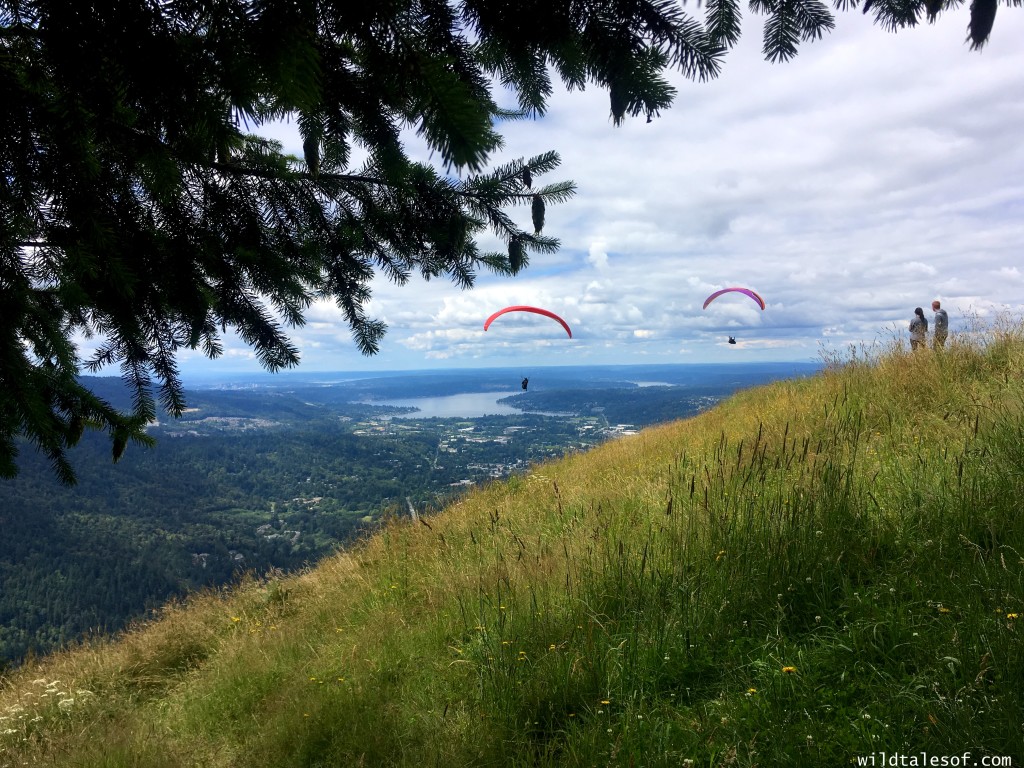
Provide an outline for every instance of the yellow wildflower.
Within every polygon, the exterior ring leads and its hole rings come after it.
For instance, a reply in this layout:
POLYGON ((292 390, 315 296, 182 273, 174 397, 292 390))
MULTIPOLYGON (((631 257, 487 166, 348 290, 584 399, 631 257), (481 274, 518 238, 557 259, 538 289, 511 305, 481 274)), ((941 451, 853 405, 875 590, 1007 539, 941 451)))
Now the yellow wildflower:
POLYGON ((797 673, 797 668, 794 666, 784 666, 781 670, 783 674, 793 674, 797 673))

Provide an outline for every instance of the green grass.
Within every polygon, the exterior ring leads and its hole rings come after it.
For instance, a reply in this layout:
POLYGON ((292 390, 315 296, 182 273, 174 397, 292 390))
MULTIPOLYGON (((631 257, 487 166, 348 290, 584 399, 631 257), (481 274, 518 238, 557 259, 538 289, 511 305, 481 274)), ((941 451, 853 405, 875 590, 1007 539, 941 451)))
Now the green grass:
POLYGON ((263 766, 848 765, 871 754, 1007 756, 1024 763, 1024 518, 1024 331, 1019 323, 1005 323, 954 339, 945 353, 907 354, 897 348, 853 351, 813 379, 780 383, 739 394, 701 417, 645 431, 480 490, 421 524, 398 523, 303 574, 200 596, 114 641, 98 642, 39 661, 5 681, 0 694, 0 766, 263 766))

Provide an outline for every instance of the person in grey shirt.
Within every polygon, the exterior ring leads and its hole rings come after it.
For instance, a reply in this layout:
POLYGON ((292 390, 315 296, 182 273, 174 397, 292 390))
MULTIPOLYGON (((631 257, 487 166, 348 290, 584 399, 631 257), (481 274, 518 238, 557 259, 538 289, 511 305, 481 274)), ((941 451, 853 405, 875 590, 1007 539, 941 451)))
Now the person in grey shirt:
POLYGON ((917 307, 914 311, 914 316, 911 321, 909 326, 911 349, 914 350, 926 348, 926 339, 928 327, 928 323, 921 308, 917 307))
POLYGON ((936 350, 944 347, 948 333, 948 316, 946 311, 941 309, 940 300, 934 300, 931 306, 934 313, 934 327, 933 346, 936 350))

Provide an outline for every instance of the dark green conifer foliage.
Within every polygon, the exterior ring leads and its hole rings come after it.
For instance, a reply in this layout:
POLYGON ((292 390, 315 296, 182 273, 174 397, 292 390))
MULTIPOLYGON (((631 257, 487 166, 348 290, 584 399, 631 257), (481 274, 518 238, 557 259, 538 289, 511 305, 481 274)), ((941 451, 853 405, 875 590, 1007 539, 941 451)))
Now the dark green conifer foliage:
MULTIPOLYGON (((863 13, 872 13, 876 23, 891 32, 907 27, 913 27, 926 18, 930 22, 934 22, 940 13, 954 11, 964 4, 964 0, 864 0, 862 7, 863 13)), ((992 28, 997 6, 1020 7, 1024 6, 1024 0, 971 0, 966 26, 968 31, 967 41, 972 49, 978 50, 988 41, 992 28)), ((836 8, 843 10, 857 7, 857 0, 833 0, 836 8)))
MULTIPOLYGON (((575 191, 569 180, 538 187, 532 182, 559 165, 553 151, 489 169, 489 157, 501 146, 501 121, 543 115, 555 76, 575 90, 593 83, 610 91, 612 120, 659 115, 675 95, 663 73, 670 67, 701 81, 717 75, 723 50, 739 37, 739 8, 732 0, 714 0, 706 8, 708 28, 675 0, 137 0, 0 0, 0 477, 16 475, 17 438, 25 437, 49 456, 62 480, 75 479, 65 454, 87 427, 108 432, 115 461, 130 442, 149 443, 144 427, 161 408, 178 415, 185 404, 177 363, 178 351, 192 348, 217 358, 227 328, 234 329, 270 371, 297 365, 300 355, 286 331, 304 323, 304 311, 319 297, 337 301, 362 353, 377 352, 385 326, 365 313, 371 277, 380 272, 401 285, 414 272, 471 287, 480 268, 512 275, 527 265, 530 253, 553 252, 558 240, 541 234, 545 206, 565 202, 575 191), (120 412, 81 387, 76 376, 116 365, 135 395, 131 412, 120 412), (303 140, 303 157, 287 156, 279 143, 258 136, 261 125, 278 120, 295 121, 303 140), (400 137, 410 126, 434 153, 437 167, 410 159, 400 137), (519 100, 516 110, 501 109, 491 91, 498 82, 519 100), (533 233, 515 223, 508 208, 531 204, 533 233), (487 230, 507 244, 507 249, 481 252, 478 239, 487 230), (98 340, 97 352, 83 361, 74 343, 84 337, 98 340)), ((773 61, 794 55, 797 42, 820 36, 833 22, 821 0, 752 0, 751 10, 769 14, 764 52, 773 61)), ((903 2, 917 14, 925 0, 884 0, 877 7, 887 14, 903 2)))

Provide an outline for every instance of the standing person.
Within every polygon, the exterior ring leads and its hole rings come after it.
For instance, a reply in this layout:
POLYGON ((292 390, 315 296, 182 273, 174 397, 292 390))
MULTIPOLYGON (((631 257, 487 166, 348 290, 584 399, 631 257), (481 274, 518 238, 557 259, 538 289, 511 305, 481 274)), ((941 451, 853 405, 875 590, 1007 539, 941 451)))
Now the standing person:
POLYGON ((922 308, 918 307, 914 310, 915 317, 911 321, 909 326, 911 347, 913 351, 921 348, 925 348, 928 324, 923 312, 922 308))
POLYGON ((946 311, 941 309, 940 300, 934 300, 931 306, 934 313, 934 328, 933 347, 937 350, 944 347, 948 333, 948 316, 946 311))

